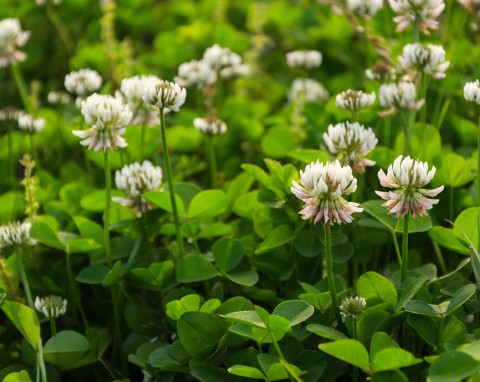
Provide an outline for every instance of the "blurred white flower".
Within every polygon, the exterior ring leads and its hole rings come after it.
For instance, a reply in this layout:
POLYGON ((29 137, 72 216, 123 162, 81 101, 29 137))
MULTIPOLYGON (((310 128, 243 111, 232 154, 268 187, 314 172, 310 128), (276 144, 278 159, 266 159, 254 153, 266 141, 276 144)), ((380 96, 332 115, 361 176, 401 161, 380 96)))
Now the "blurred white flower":
POLYGON ((31 33, 27 31, 22 31, 19 19, 15 18, 7 18, 0 21, 0 68, 10 65, 14 65, 18 62, 24 61, 26 58, 26 54, 18 49, 27 43, 27 41, 31 33))
POLYGON ((50 319, 51 318, 57 318, 60 316, 65 314, 67 309, 67 300, 63 299, 59 296, 55 295, 52 295, 41 298, 37 296, 34 303, 35 308, 40 312, 44 314, 46 318, 50 319))
POLYGON ((327 100, 329 96, 329 94, 322 84, 313 79, 307 78, 298 78, 293 81, 290 89, 288 94, 288 98, 291 102, 301 98, 308 102, 321 102, 327 100))
POLYGON ((381 82, 392 81, 396 79, 396 72, 394 68, 387 64, 383 63, 378 63, 373 66, 365 71, 366 76, 371 80, 375 80, 381 82))
POLYGON ((480 104, 480 82, 478 79, 473 82, 467 82, 464 86, 464 96, 466 100, 480 104))
POLYGON ((221 78, 230 78, 236 76, 248 75, 250 71, 249 65, 243 64, 241 56, 227 48, 222 47, 216 44, 205 50, 202 61, 207 64, 216 71, 221 78))
POLYGON ((355 172, 362 173, 365 171, 365 166, 373 166, 375 162, 363 157, 374 149, 378 141, 371 128, 366 129, 357 122, 352 123, 348 122, 329 125, 327 133, 323 133, 323 138, 329 149, 334 154, 339 154, 338 159, 342 165, 349 165, 355 172))
POLYGON ((431 209, 433 205, 438 203, 439 199, 429 199, 440 193, 444 189, 443 185, 435 189, 423 189, 429 183, 435 174, 436 170, 434 166, 429 171, 427 162, 422 162, 406 157, 400 156, 395 159, 393 164, 389 166, 387 174, 380 168, 378 175, 381 185, 394 190, 386 192, 376 191, 374 192, 387 202, 382 205, 388 207, 388 212, 395 215, 397 219, 411 213, 414 218, 421 216, 427 215, 426 210, 431 209))
POLYGON ((286 54, 286 59, 288 67, 303 67, 308 69, 315 68, 320 66, 323 58, 321 52, 314 50, 296 50, 286 54))
POLYGON ((13 245, 34 245, 35 241, 30 238, 30 233, 31 223, 27 221, 23 222, 14 222, 4 225, 0 225, 0 248, 13 245))
POLYGON ((123 167, 123 168, 115 173, 115 182, 118 189, 123 190, 127 194, 127 198, 115 197, 112 199, 119 203, 134 209, 135 213, 140 216, 149 209, 153 207, 141 197, 142 194, 159 188, 162 181, 163 174, 161 168, 157 166, 153 166, 151 162, 145 160, 141 165, 137 162, 123 167))
POLYGON ((342 300, 340 307, 339 306, 341 315, 345 318, 351 316, 355 318, 359 316, 366 309, 367 305, 365 298, 356 296, 352 297, 348 297, 342 300))
POLYGON ((227 131, 227 126, 225 122, 219 119, 215 118, 195 118, 193 122, 195 128, 200 131, 204 134, 213 136, 223 134, 227 131))
POLYGON ((123 79, 121 83, 120 90, 116 92, 116 97, 119 98, 128 105, 133 114, 132 124, 154 126, 159 124, 159 117, 157 108, 144 102, 143 97, 145 91, 152 83, 156 83, 162 81, 157 76, 151 75, 141 75, 139 76, 135 76, 123 79))
POLYGON ((62 2, 62 0, 36 0, 36 4, 40 6, 43 6, 49 3, 50 3, 56 6, 60 5, 62 2))
POLYGON ((83 139, 80 143, 85 146, 90 150, 98 151, 103 149, 105 152, 107 149, 114 150, 128 145, 122 136, 125 130, 125 126, 131 121, 132 113, 127 105, 120 100, 108 95, 100 95, 95 93, 82 102, 81 106, 81 110, 86 122, 92 128, 85 130, 74 130, 73 134, 83 139))
POLYGON ((186 89, 181 87, 178 83, 170 82, 161 80, 159 81, 151 81, 145 89, 143 99, 146 104, 156 106, 160 108, 167 108, 173 111, 178 112, 180 108, 184 103, 186 98, 186 89))
MULTIPOLYGON (((474 15, 479 16, 480 16, 480 1, 478 0, 458 0, 458 4, 459 3, 468 11, 474 15)), ((476 23, 474 27, 477 27, 476 23)))
POLYGON ((191 61, 183 63, 179 66, 178 71, 178 75, 174 80, 184 87, 196 86, 201 90, 204 86, 211 85, 216 82, 217 78, 217 73, 209 63, 203 60, 191 60, 191 61))
POLYGON ((85 68, 78 71, 73 71, 65 76, 64 85, 67 91, 78 96, 83 98, 91 94, 99 89, 102 85, 102 79, 98 72, 89 68, 85 68))
POLYGON ((375 16, 378 11, 383 8, 383 0, 347 0, 346 5, 348 10, 360 16, 371 16, 371 17, 375 16))
POLYGON ((0 121, 18 121, 18 118, 23 112, 19 110, 12 107, 6 107, 0 110, 0 121))
POLYGON ((411 82, 402 81, 398 83, 381 84, 379 91, 379 97, 381 106, 389 109, 379 114, 383 116, 391 115, 395 114, 398 109, 410 109, 417 110, 421 108, 424 103, 424 100, 420 100, 416 101, 416 92, 415 85, 411 82))
POLYGON ((48 94, 47 99, 50 104, 57 105, 66 105, 70 103, 71 102, 71 98, 69 94, 65 92, 61 91, 50 91, 48 94))
POLYGON ((393 18, 393 20, 397 23, 397 31, 402 31, 409 27, 409 25, 418 21, 420 30, 425 34, 429 34, 428 29, 438 29, 439 22, 435 20, 441 13, 445 7, 444 0, 389 0, 389 3, 393 11, 400 15, 393 18))
POLYGON ((349 89, 341 93, 336 96, 336 106, 341 109, 345 109, 349 110, 354 113, 360 110, 368 107, 372 105, 375 101, 376 96, 374 92, 366 93, 360 90, 355 90, 349 89))
POLYGON ((230 66, 221 69, 219 73, 222 78, 226 79, 236 77, 246 76, 250 74, 251 73, 251 69, 249 65, 247 64, 238 64, 240 65, 230 66))
POLYGON ((26 113, 22 112, 18 114, 18 124, 19 128, 30 133, 37 133, 41 132, 44 128, 46 122, 44 118, 36 118, 26 113))
POLYGON ((302 219, 309 219, 316 223, 320 221, 327 225, 349 223, 353 220, 351 214, 355 212, 360 212, 364 210, 359 207, 359 203, 349 202, 342 197, 342 194, 352 194, 356 189, 357 185, 357 181, 352 174, 352 169, 348 166, 341 166, 340 162, 336 161, 332 163, 328 162, 324 164, 317 161, 306 166, 305 170, 300 172, 301 185, 294 180, 292 182, 291 192, 298 198, 302 200, 305 204, 300 212, 302 219))
POLYGON ((427 74, 436 79, 440 79, 446 77, 445 71, 450 67, 450 62, 445 60, 446 54, 444 48, 440 45, 436 45, 415 43, 413 44, 408 44, 403 47, 403 52, 399 59, 400 66, 407 72, 418 72, 427 74))

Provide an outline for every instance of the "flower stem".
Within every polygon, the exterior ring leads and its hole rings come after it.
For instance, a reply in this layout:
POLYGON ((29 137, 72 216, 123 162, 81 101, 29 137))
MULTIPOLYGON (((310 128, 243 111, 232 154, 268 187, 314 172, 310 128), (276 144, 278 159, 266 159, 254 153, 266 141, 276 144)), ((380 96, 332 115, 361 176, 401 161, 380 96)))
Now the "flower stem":
POLYGON ((88 327, 88 323, 86 315, 80 302, 80 298, 78 290, 74 280, 71 262, 70 254, 67 250, 66 257, 67 275, 70 285, 72 291, 72 295, 74 300, 74 305, 79 312, 85 329, 88 327))
POLYGON ((104 241, 105 253, 107 261, 109 268, 112 268, 113 263, 112 258, 110 242, 109 226, 110 214, 111 188, 111 177, 109 160, 108 156, 108 152, 106 149, 104 152, 104 159, 105 181, 106 196, 105 200, 104 223, 104 241))
POLYGON ((73 52, 73 46, 71 42, 72 40, 70 37, 68 30, 62 20, 56 12, 54 8, 48 4, 46 8, 46 12, 48 17, 54 26, 56 28, 61 39, 69 56, 72 56, 73 52))
POLYGON ((15 183, 14 174, 14 162, 13 157, 12 136, 12 122, 8 120, 7 124, 8 128, 7 137, 8 143, 7 141, 8 147, 8 181, 7 186, 9 187, 15 183))
POLYGON ((35 148, 33 135, 34 135, 33 131, 28 133, 30 146, 31 147, 32 157, 33 157, 37 168, 37 172, 39 171, 40 167, 37 153, 35 148))
POLYGON ((56 318, 52 317, 50 319, 51 335, 52 337, 56 335, 57 331, 56 330, 56 326, 55 319, 56 318))
POLYGON ((13 76, 23 104, 27 112, 30 113, 32 112, 32 108, 28 98, 28 94, 25 83, 23 79, 23 77, 17 65, 13 64, 11 66, 10 64, 11 71, 13 76))
POLYGON ((477 200, 480 205, 480 115, 479 117, 479 121, 477 131, 477 180, 477 200))
MULTIPOLYGON (((36 316, 36 313, 30 289, 23 262, 19 248, 15 245, 15 250, 16 254, 18 267, 23 285, 28 305, 36 316)), ((39 338, 36 351, 37 357, 37 365, 40 371, 41 381, 43 382, 47 382, 47 378, 44 360, 43 359, 43 349, 42 342, 41 338, 39 338)))
POLYGON ((401 273, 401 283, 403 284, 406 279, 407 275, 408 265, 408 234, 409 218, 409 214, 406 214, 404 218, 403 236, 402 239, 402 252, 401 273))
POLYGON ((400 249, 398 244, 398 240, 396 236, 396 234, 394 230, 391 230, 392 238, 394 243, 395 251, 397 258, 398 261, 401 266, 402 261, 401 260, 401 254, 400 249))
POLYGON ((178 249, 180 257, 182 257, 184 253, 183 244, 181 233, 177 207, 175 199, 173 184, 173 180, 171 167, 167 143, 166 138, 166 131, 164 112, 164 108, 160 106, 160 126, 162 141, 162 146, 165 165, 165 168, 170 197, 174 221, 178 249))
POLYGON ((217 166, 216 158, 215 154, 214 137, 212 136, 208 136, 207 139, 208 162, 209 166, 210 182, 210 186, 213 190, 214 189, 216 188, 217 166))
POLYGON ((328 284, 335 314, 338 328, 343 331, 344 327, 342 320, 338 303, 334 276, 333 269, 332 250, 331 239, 331 233, 330 226, 326 225, 324 227, 325 250, 326 256, 326 267, 328 284))

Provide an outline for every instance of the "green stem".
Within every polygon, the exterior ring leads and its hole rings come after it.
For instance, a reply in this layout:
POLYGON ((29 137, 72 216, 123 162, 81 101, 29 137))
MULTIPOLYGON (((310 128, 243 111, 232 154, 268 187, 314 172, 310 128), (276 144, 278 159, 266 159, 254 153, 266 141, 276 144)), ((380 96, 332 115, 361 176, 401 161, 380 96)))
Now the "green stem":
POLYGON ((209 166, 210 184, 211 189, 215 189, 216 187, 217 169, 217 165, 215 153, 214 138, 213 136, 209 136, 208 135, 207 140, 208 162, 209 166))
MULTIPOLYGON (((477 180, 477 201, 480 205, 480 115, 479 117, 479 121, 477 131, 477 180)), ((479 229, 480 231, 480 226, 479 229)))
POLYGON ((104 224, 104 241, 105 253, 109 269, 111 269, 113 265, 111 252, 109 227, 110 223, 110 213, 111 191, 111 177, 109 160, 108 156, 108 152, 106 149, 104 152, 104 159, 105 181, 106 196, 105 199, 104 224))
MULTIPOLYGON (((357 332, 357 318, 355 315, 353 318, 353 326, 352 324, 353 332, 353 339, 357 340, 358 335, 357 332)), ((357 382, 358 380, 359 368, 354 366, 353 369, 353 382, 357 382)))
POLYGON ((140 147, 140 151, 144 150, 143 149, 145 138, 146 129, 146 125, 144 124, 142 124, 141 128, 141 132, 140 147))
POLYGON ((14 176, 14 162, 13 158, 12 137, 12 122, 8 120, 7 124, 8 130, 7 134, 8 154, 8 188, 14 184, 15 183, 14 176))
POLYGON ((406 111, 403 111, 402 114, 404 126, 405 141, 404 154, 405 155, 409 155, 410 153, 410 143, 411 137, 410 118, 407 118, 406 113, 406 111))
POLYGON ((32 156, 35 162, 37 168, 37 172, 39 171, 40 167, 40 166, 37 153, 35 148, 33 135, 35 134, 32 132, 28 132, 30 146, 31 148, 32 156))
POLYGON ((58 15, 52 6, 47 5, 46 10, 47 15, 50 20, 54 26, 57 30, 60 37, 65 47, 68 54, 72 57, 73 51, 73 46, 71 43, 72 39, 70 37, 68 30, 62 20, 58 15))
POLYGON ((57 331, 56 330, 56 324, 55 319, 54 317, 50 317, 51 337, 52 335, 52 337, 56 335, 57 331))
POLYGON ((419 27, 419 23, 418 18, 416 18, 413 26, 414 30, 414 41, 415 43, 419 43, 420 41, 419 27))
POLYGON ((32 108, 29 101, 27 89, 21 73, 17 65, 11 63, 10 68, 13 76, 23 104, 25 109, 28 113, 32 113, 32 108))
POLYGON ((402 261, 401 258, 401 254, 399 246, 397 236, 396 238, 396 234, 394 230, 391 230, 392 237, 394 244, 395 251, 399 265, 401 265, 402 261))
POLYGON ((162 141, 162 146, 165 165, 165 169, 169 191, 174 221, 178 249, 180 257, 182 257, 184 253, 183 243, 181 234, 178 214, 174 191, 172 173, 167 143, 166 138, 166 130, 164 112, 164 108, 160 106, 160 126, 162 141))
POLYGON ((384 118, 384 144, 386 147, 390 147, 391 131, 391 117, 388 116, 384 118))
POLYGON ((79 311, 82 321, 84 328, 88 328, 88 323, 86 315, 80 302, 79 292, 76 285, 74 280, 71 262, 70 254, 67 250, 66 257, 67 275, 70 285, 72 291, 72 295, 74 300, 74 304, 75 308, 79 311))
POLYGON ((401 283, 403 284, 405 281, 407 277, 408 265, 408 234, 409 218, 409 214, 407 214, 404 218, 403 234, 402 241, 402 251, 401 272, 401 283))
POLYGON ((326 225, 324 227, 325 250, 326 256, 326 267, 328 284, 335 314, 337 322, 337 327, 343 332, 344 327, 338 303, 335 281, 333 270, 332 250, 331 239, 331 233, 330 226, 326 225))
POLYGON ((435 256, 436 254, 437 261, 443 274, 445 275, 447 272, 447 268, 444 260, 442 254, 440 247, 436 241, 432 240, 432 244, 434 248, 435 256))

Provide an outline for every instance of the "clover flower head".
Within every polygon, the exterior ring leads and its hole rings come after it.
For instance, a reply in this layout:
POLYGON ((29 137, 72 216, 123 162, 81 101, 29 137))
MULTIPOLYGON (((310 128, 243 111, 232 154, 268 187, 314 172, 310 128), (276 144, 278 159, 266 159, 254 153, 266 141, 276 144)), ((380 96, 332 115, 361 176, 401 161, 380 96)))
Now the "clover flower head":
POLYGON ((397 83, 381 84, 379 91, 379 97, 381 106, 389 109, 388 110, 379 114, 383 116, 391 115, 395 114, 398 109, 406 109, 419 110, 423 105, 425 100, 416 100, 416 90, 415 86, 412 82, 402 81, 397 83))
POLYGON ((18 62, 24 61, 26 58, 26 54, 18 49, 27 42, 31 32, 21 30, 20 20, 16 18, 7 18, 0 21, 0 68, 10 65, 14 65, 18 62))
POLYGON ((286 54, 286 59, 288 67, 303 67, 309 69, 315 68, 320 66, 323 58, 321 52, 314 50, 296 50, 290 52, 286 54))
POLYGON ((480 1, 478 0, 458 0, 458 3, 462 6, 469 12, 472 14, 478 16, 476 17, 480 16, 480 1))
POLYGON ((349 202, 342 197, 343 193, 347 195, 353 193, 356 189, 357 185, 357 181, 352 174, 352 170, 350 166, 342 166, 339 161, 324 164, 317 161, 307 165, 304 171, 300 171, 300 175, 301 185, 294 180, 292 182, 291 192, 299 199, 301 199, 305 204, 299 213, 303 219, 315 222, 321 221, 326 225, 349 223, 353 220, 352 213, 364 211, 358 207, 358 203, 349 202))
POLYGON ((34 245, 35 241, 30 238, 30 232, 31 224, 28 220, 23 222, 14 222, 4 225, 0 225, 0 248, 13 245, 34 245))
POLYGON ((247 64, 237 64, 239 65, 229 66, 221 69, 219 72, 221 78, 227 79, 236 77, 247 76, 251 73, 251 67, 247 64))
POLYGON ((44 128, 46 122, 44 118, 36 118, 26 113, 23 112, 19 114, 18 119, 18 124, 19 128, 27 132, 32 133, 37 133, 41 132, 44 128))
POLYGON ((288 94, 288 98, 291 102, 301 98, 308 102, 320 102, 325 101, 329 98, 329 93, 322 84, 313 79, 307 78, 296 78, 292 83, 291 87, 288 94))
POLYGON ((387 64, 383 63, 379 63, 374 65, 370 68, 365 71, 366 76, 371 80, 375 80, 384 83, 382 82, 392 81, 396 79, 396 72, 394 68, 387 64))
POLYGON ((467 82, 464 86, 464 96, 467 101, 476 102, 474 103, 480 104, 480 82, 478 79, 472 82, 467 82))
POLYGON ((400 66, 407 72, 411 71, 423 73, 430 75, 432 78, 437 79, 445 78, 446 76, 445 72, 450 65, 450 62, 445 60, 446 54, 444 48, 440 45, 413 43, 415 44, 406 44, 403 48, 403 52, 399 59, 400 66))
POLYGON ((73 71, 65 76, 64 85, 67 91, 78 96, 79 97, 83 98, 91 94, 99 89, 102 85, 102 79, 99 73, 94 70, 87 68, 85 68, 78 71, 73 71))
POLYGON ((140 165, 138 162, 125 166, 120 170, 115 172, 115 181, 117 188, 124 191, 127 196, 126 198, 114 197, 113 200, 119 203, 134 209, 135 213, 140 216, 145 212, 153 207, 140 196, 144 193, 158 189, 162 182, 163 173, 161 168, 153 165, 150 161, 145 161, 140 165))
POLYGON ((345 318, 351 316, 355 318, 359 316, 366 309, 367 305, 366 301, 363 297, 354 296, 343 299, 340 305, 340 311, 341 315, 345 318))
POLYGON ((397 23, 397 31, 402 31, 408 28, 413 23, 417 21, 419 22, 419 28, 424 34, 429 35, 429 29, 438 29, 439 23, 435 19, 441 14, 445 7, 444 0, 389 0, 390 6, 395 13, 400 14, 392 19, 397 23))
POLYGON ((130 109, 133 113, 133 117, 131 123, 137 125, 147 125, 151 127, 159 124, 159 117, 157 108, 151 105, 146 104, 143 100, 143 96, 146 88, 152 83, 155 83, 161 81, 157 76, 151 75, 140 75, 123 79, 120 86, 120 90, 116 92, 116 98, 120 99, 129 106, 130 109))
POLYGON ((85 146, 90 150, 98 151, 103 149, 105 151, 108 149, 113 150, 128 146, 125 140, 122 136, 125 130, 125 126, 129 123, 132 117, 132 113, 127 105, 118 99, 108 95, 100 95, 95 93, 82 102, 81 107, 81 111, 84 117, 85 121, 91 128, 84 130, 74 130, 73 134, 82 139, 81 144, 85 146))
POLYGON ((336 96, 336 106, 341 109, 345 109, 355 112, 373 105, 376 97, 374 92, 366 93, 360 90, 355 90, 349 89, 341 93, 336 96))
POLYGON ((186 89, 182 87, 177 83, 160 80, 161 81, 152 81, 145 89, 143 97, 144 102, 147 104, 156 106, 160 108, 166 108, 173 111, 178 112, 180 108, 184 103, 186 98, 186 89))
POLYGON ((184 87, 196 86, 200 89, 206 86, 214 84, 217 80, 217 73, 214 69, 209 63, 204 60, 191 60, 191 61, 183 63, 179 66, 178 71, 178 75, 174 80, 184 87))
POLYGON ((0 110, 0 122, 5 121, 5 122, 10 121, 18 121, 18 119, 22 112, 21 110, 11 107, 6 107, 0 110))
POLYGON ((241 56, 227 48, 222 47, 216 44, 205 50, 202 61, 211 67, 215 71, 217 72, 220 77, 225 79, 237 76, 247 75, 251 72, 249 66, 243 63, 241 56))
POLYGON ((388 207, 388 212, 395 215, 397 219, 411 213, 414 218, 421 216, 427 215, 426 210, 431 209, 433 205, 438 203, 439 199, 429 199, 440 193, 444 189, 443 185, 434 189, 426 189, 424 188, 431 180, 435 174, 436 170, 434 166, 429 171, 427 162, 422 162, 406 157, 400 156, 395 159, 393 164, 389 166, 387 174, 380 168, 378 175, 381 185, 394 190, 386 192, 375 191, 378 196, 387 201, 382 205, 388 207))
POLYGON ((372 17, 376 15, 376 14, 383 6, 383 0, 347 0, 346 3, 347 9, 351 12, 360 16, 368 16, 372 17))
POLYGON ((334 154, 339 154, 339 160, 342 165, 349 165, 354 172, 363 173, 365 170, 365 166, 373 166, 375 162, 363 157, 374 149, 378 141, 371 128, 366 128, 357 122, 352 123, 348 122, 329 125, 327 133, 323 133, 323 138, 329 149, 334 154))
POLYGON ((63 91, 50 91, 47 96, 47 99, 50 104, 55 105, 66 105, 70 103, 71 102, 71 98, 69 94, 63 91))
POLYGON ((195 128, 203 133, 203 134, 212 136, 226 133, 227 129, 227 126, 225 122, 219 119, 215 118, 195 118, 193 122, 195 128))
POLYGON ((60 5, 62 2, 62 0, 36 0, 36 4, 39 6, 44 6, 50 3, 56 6, 60 5))
POLYGON ((59 296, 55 295, 52 295, 41 298, 37 296, 34 303, 35 308, 40 312, 44 314, 46 318, 50 319, 53 318, 57 318, 60 316, 65 314, 67 309, 67 300, 63 299, 59 296))

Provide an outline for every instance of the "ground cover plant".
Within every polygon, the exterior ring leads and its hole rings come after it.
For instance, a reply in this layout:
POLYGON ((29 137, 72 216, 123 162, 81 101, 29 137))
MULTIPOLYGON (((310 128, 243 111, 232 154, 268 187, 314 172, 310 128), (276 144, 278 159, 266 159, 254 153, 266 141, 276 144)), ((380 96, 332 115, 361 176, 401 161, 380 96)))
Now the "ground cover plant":
POLYGON ((281 381, 480 381, 480 254, 480 163, 479 4, 473 0, 277 0, 273 1, 159 0, 3 0, 0 10, 0 381, 281 381))

